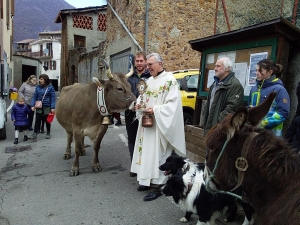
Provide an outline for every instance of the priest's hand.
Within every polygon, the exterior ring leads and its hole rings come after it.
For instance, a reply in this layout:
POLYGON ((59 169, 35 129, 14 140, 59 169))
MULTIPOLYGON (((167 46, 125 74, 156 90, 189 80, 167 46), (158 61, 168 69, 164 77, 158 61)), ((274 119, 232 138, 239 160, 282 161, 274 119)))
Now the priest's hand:
POLYGON ((144 113, 149 114, 147 115, 151 115, 154 114, 153 107, 145 109, 144 113))

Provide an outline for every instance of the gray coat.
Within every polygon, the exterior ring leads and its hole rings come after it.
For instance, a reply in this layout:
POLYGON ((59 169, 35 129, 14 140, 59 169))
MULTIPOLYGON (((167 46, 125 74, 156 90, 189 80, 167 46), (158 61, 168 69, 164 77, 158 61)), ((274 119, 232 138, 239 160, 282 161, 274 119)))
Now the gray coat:
POLYGON ((216 84, 216 82, 213 83, 210 88, 204 115, 204 135, 206 135, 208 131, 225 117, 229 114, 235 112, 243 103, 244 94, 244 90, 239 80, 235 77, 234 72, 231 72, 225 80, 224 83, 220 85, 219 89, 215 92, 212 104, 211 105, 211 109, 209 110, 212 89, 216 84))
POLYGON ((30 83, 23 83, 20 88, 18 92, 18 95, 24 98, 25 99, 25 103, 28 105, 32 104, 31 103, 32 98, 34 91, 35 93, 36 85, 29 82, 30 83))

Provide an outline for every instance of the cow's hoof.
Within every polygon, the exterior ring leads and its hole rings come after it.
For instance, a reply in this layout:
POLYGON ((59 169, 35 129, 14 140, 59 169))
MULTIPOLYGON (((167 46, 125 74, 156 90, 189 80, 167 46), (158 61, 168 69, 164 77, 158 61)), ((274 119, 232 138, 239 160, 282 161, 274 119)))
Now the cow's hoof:
POLYGON ((70 176, 78 176, 79 174, 79 168, 72 168, 70 172, 70 176))
POLYGON ((70 159, 71 158, 71 154, 69 153, 65 153, 63 159, 66 160, 70 159))
POLYGON ((86 151, 85 150, 81 150, 83 151, 80 153, 80 156, 85 156, 86 155, 86 151))
POLYGON ((92 166, 93 172, 101 172, 102 170, 101 166, 99 165, 101 164, 96 164, 92 166))

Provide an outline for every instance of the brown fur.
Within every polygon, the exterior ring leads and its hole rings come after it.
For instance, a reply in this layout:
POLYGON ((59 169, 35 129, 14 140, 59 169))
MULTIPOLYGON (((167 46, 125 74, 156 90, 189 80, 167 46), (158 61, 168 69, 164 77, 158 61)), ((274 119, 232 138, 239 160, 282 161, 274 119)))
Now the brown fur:
POLYGON ((230 134, 234 129, 234 134, 227 146, 218 163, 215 173, 215 178, 218 184, 214 182, 217 188, 224 190, 229 191, 237 184, 237 170, 234 164, 237 157, 240 157, 243 144, 248 135, 253 131, 260 133, 253 139, 249 149, 247 159, 249 167, 245 174, 242 186, 247 199, 251 202, 258 216, 261 225, 300 225, 300 180, 300 164, 299 157, 291 152, 290 148, 283 139, 275 136, 272 132, 261 129, 255 127, 268 111, 271 104, 276 95, 272 94, 268 98, 263 104, 250 110, 241 107, 235 114, 229 115, 217 125, 211 129, 207 136, 206 143, 210 151, 207 157, 207 165, 212 172, 229 132, 230 134))
MULTIPOLYGON (((62 89, 56 107, 56 116, 59 123, 67 131, 67 147, 64 155, 64 159, 70 159, 71 155, 71 144, 74 137, 75 144, 75 156, 71 171, 72 176, 79 174, 79 155, 85 155, 84 142, 84 137, 88 136, 94 144, 94 157, 92 163, 93 171, 102 171, 101 167, 99 163, 98 155, 102 139, 106 132, 108 125, 102 125, 103 116, 100 113, 97 104, 97 87, 95 83, 81 84, 76 83, 70 86, 67 86, 62 89)), ((106 105, 109 113, 122 111, 128 108, 132 102, 136 100, 135 96, 131 91, 131 87, 124 75, 119 74, 115 74, 113 79, 100 81, 105 88, 105 95, 106 105), (124 100, 121 98, 128 98, 128 100, 124 100)))

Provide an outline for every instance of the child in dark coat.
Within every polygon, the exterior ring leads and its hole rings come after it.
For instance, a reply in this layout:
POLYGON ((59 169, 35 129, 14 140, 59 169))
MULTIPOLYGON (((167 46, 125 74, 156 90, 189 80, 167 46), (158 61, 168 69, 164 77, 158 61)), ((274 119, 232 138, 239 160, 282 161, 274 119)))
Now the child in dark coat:
POLYGON ((28 124, 28 115, 31 111, 27 106, 25 103, 25 102, 24 98, 19 96, 18 98, 18 102, 13 106, 11 113, 11 118, 14 123, 15 129, 15 139, 14 144, 18 144, 18 140, 19 132, 25 131, 23 142, 28 140, 27 134, 28 124))
POLYGON ((290 125, 287 130, 284 137, 290 144, 293 148, 293 152, 297 153, 297 155, 300 151, 300 82, 299 82, 296 89, 296 94, 298 99, 298 103, 297 107, 296 114, 290 125))

